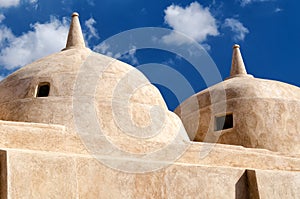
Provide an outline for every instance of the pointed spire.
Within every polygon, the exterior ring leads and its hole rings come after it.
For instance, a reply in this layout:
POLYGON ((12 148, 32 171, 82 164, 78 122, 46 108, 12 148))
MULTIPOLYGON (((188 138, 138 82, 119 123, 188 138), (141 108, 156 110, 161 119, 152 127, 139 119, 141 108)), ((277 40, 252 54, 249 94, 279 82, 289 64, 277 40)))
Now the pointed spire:
POLYGON ((72 48, 85 48, 85 44, 81 28, 79 20, 79 14, 75 12, 72 14, 72 18, 69 31, 68 36, 66 47, 66 48, 62 50, 64 50, 72 48))
POLYGON ((246 76, 250 76, 252 75, 248 75, 246 70, 242 56, 240 50, 240 46, 236 44, 233 47, 232 62, 230 76, 229 78, 235 77, 246 76))

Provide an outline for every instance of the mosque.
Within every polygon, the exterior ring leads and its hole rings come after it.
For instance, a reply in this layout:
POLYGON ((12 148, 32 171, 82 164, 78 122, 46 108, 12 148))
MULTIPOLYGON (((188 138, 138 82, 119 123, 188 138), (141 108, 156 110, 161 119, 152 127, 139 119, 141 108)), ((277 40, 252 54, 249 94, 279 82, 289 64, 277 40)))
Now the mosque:
POLYGON ((0 198, 186 198, 300 198, 300 88, 281 82, 256 78, 247 73, 238 44, 234 45, 230 75, 227 79, 192 96, 178 106, 174 112, 169 111, 158 89, 149 82, 144 75, 132 66, 104 55, 96 53, 86 48, 81 29, 78 14, 73 13, 66 46, 62 51, 43 58, 23 67, 0 82, 0 198))

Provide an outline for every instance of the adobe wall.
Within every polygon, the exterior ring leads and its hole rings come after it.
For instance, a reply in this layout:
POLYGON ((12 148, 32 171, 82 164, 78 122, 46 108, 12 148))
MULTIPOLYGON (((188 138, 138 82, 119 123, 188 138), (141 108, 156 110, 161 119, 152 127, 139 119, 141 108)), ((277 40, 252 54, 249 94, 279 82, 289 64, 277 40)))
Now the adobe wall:
POLYGON ((244 179, 245 169, 236 167, 208 166, 193 164, 181 164, 177 163, 158 171, 142 174, 126 173, 112 169, 100 163, 93 158, 85 155, 66 154, 19 150, 7 150, 8 164, 8 196, 11 198, 21 198, 25 197, 36 198, 138 198, 237 198, 244 198, 240 195, 250 192, 247 187, 254 187, 254 194, 259 194, 260 198, 295 198, 300 195, 300 172, 289 172, 277 170, 255 170, 256 183, 251 183, 249 173, 247 179, 244 179))
MULTIPOLYGON (((174 162, 160 170, 141 174, 118 171, 107 166, 93 156, 75 133, 68 132, 64 126, 0 121, 0 149, 6 152, 7 162, 7 189, 9 198, 21 198, 25 196, 32 198, 94 198, 98 197, 105 198, 214 198, 236 198, 241 197, 251 189, 254 194, 259 194, 260 198, 294 198, 300 195, 300 156, 290 156, 265 150, 218 144, 200 143, 191 143, 187 146, 187 150, 174 162), (205 150, 210 152, 205 157, 205 150)), ((109 158, 124 167, 129 162, 113 151, 108 157, 105 153, 102 158, 109 158)), ((151 160, 143 164, 151 165, 157 162, 151 160)), ((132 163, 140 161, 139 159, 131 159, 132 163)), ((156 143, 148 143, 148 145, 156 145, 156 143)), ((138 148, 143 146, 135 146, 138 148)))

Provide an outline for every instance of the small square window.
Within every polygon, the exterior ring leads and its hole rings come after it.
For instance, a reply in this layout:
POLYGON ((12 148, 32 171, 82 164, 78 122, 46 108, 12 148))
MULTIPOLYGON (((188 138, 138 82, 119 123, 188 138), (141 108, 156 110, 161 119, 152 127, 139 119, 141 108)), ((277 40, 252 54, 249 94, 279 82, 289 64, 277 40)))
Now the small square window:
POLYGON ((41 82, 38 86, 36 94, 36 97, 47 97, 49 96, 50 88, 50 84, 47 82, 43 82, 42 84, 41 82))
POLYGON ((233 128, 233 114, 225 114, 227 115, 220 116, 216 116, 215 119, 215 131, 217 131, 233 128))

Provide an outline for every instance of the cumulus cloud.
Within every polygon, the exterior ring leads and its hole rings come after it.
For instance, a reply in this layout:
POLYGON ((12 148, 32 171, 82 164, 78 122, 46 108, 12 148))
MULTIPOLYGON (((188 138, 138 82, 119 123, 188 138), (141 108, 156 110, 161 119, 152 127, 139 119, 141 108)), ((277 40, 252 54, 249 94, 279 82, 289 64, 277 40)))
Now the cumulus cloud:
POLYGON ((6 8, 14 6, 18 6, 20 2, 20 0, 0 0, 0 7, 6 8))
POLYGON ((232 18, 229 18, 225 19, 225 22, 223 26, 226 27, 230 28, 231 30, 234 34, 233 39, 236 41, 243 41, 247 33, 248 35, 249 31, 245 26, 244 28, 244 26, 241 22, 236 19, 232 18))
POLYGON ((0 47, 2 48, 6 46, 9 42, 15 38, 14 34, 12 33, 11 29, 7 28, 9 27, 3 26, 1 27, 0 28, 0 47))
MULTIPOLYGON (((69 22, 65 17, 61 20, 54 17, 50 17, 50 21, 43 23, 38 22, 31 25, 31 31, 26 32, 19 36, 14 35, 13 31, 10 28, 3 24, 0 24, 0 65, 8 70, 12 70, 25 65, 45 56, 53 53, 58 52, 65 47, 68 33, 69 29, 69 22)), ((99 38, 98 34, 96 30, 93 26, 96 22, 93 18, 88 19, 90 20, 85 21, 85 26, 87 30, 86 36, 89 39, 93 37, 99 38)), ((0 15, 0 21, 6 17, 0 15)))
POLYGON ((12 33, 11 29, 3 25, 0 28, 0 44, 1 48, 0 55, 0 65, 4 66, 6 69, 11 70, 29 63, 37 59, 49 54, 60 51, 65 45, 68 31, 69 27, 66 20, 61 21, 53 17, 52 16, 50 22, 42 24, 38 23, 31 25, 32 30, 27 32, 20 36, 16 36, 12 33))
MULTIPOLYGON (((200 43, 204 42, 208 36, 216 36, 219 34, 217 25, 216 20, 207 7, 205 8, 197 2, 193 2, 188 6, 184 8, 176 5, 172 5, 166 8, 164 12, 165 12, 165 18, 164 16, 165 21, 174 31, 178 31, 195 40, 200 43)), ((163 41, 166 43, 171 43, 180 45, 187 42, 186 38, 178 34, 172 33, 163 37, 163 41)))
MULTIPOLYGON (((19 0, 0 0, 0 9, 1 7, 3 8, 7 8, 17 6, 22 2, 19 0)), ((37 4, 38 0, 25 0, 24 3, 37 4)))

